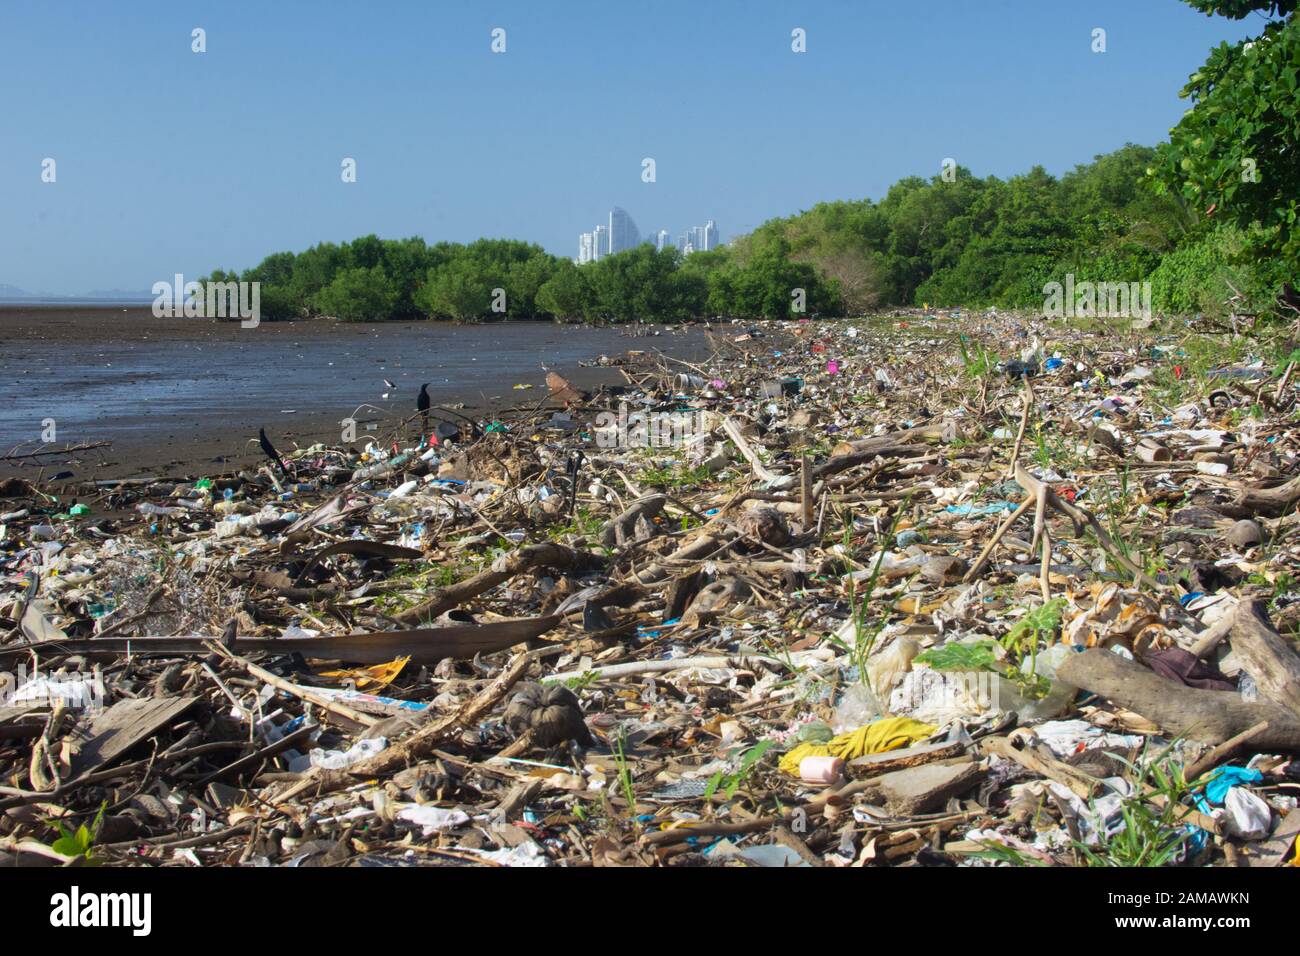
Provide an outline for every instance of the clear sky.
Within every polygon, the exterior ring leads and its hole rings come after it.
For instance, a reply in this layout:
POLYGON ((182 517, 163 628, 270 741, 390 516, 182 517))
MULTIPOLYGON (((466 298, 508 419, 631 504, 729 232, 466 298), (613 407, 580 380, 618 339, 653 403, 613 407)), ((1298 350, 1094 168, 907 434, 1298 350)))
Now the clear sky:
POLYGON ((934 175, 948 156, 980 175, 1013 175, 1039 163, 1056 175, 1127 142, 1151 144, 1165 137, 1186 106, 1176 93, 1217 42, 1259 32, 1263 21, 1208 18, 1177 0, 650 0, 568 0, 368 2, 79 2, 0 0, 0 282, 35 292, 78 293, 102 289, 147 290, 157 280, 254 265, 267 253, 364 235, 468 241, 484 236, 529 239, 560 255, 575 256, 577 235, 623 205, 646 235, 663 226, 675 235, 712 217, 726 239, 824 200, 878 197, 903 175, 934 175), (341 182, 342 158, 357 160, 357 183, 341 182), (191 52, 193 28, 206 29, 207 53, 191 52), (791 52, 793 28, 805 29, 807 53, 791 52), (506 53, 491 52, 491 30, 505 29, 506 53), (655 159, 657 182, 641 182, 644 157, 655 159), (57 182, 42 183, 42 160, 55 159, 57 182), (1106 53, 1091 52, 1096 27, 1106 30, 1106 53))

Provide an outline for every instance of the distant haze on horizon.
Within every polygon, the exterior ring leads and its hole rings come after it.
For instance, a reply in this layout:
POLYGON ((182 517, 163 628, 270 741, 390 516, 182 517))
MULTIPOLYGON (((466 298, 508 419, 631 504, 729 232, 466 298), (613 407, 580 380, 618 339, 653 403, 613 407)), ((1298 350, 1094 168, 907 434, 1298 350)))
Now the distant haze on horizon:
POLYGON ((947 156, 980 175, 1012 176, 1040 164, 1056 176, 1128 142, 1155 144, 1188 106, 1176 94, 1217 43, 1259 33, 1265 21, 1206 18, 1179 0, 1095 0, 1077 9, 1031 0, 785 3, 769 0, 709 4, 665 0, 646 6, 591 2, 361 5, 222 3, 51 4, 18 0, 0 8, 0 283, 32 292, 74 295, 97 289, 142 290, 181 272, 190 280, 217 268, 248 269, 270 253, 370 235, 464 242, 484 237, 528 240, 559 256, 574 257, 578 237, 619 205, 649 234, 717 220, 727 240, 826 200, 877 198, 905 175, 933 176, 947 156), (791 52, 792 29, 806 30, 807 53, 791 52), (340 180, 344 157, 356 159, 357 182, 340 180), (195 27, 206 30, 206 53, 190 51, 195 27), (1106 53, 1092 53, 1092 30, 1106 30, 1106 53), (57 181, 41 182, 44 159, 56 160, 57 181), (505 29, 505 53, 492 53, 493 28, 505 29), (654 158, 656 182, 642 182, 642 160, 654 158))

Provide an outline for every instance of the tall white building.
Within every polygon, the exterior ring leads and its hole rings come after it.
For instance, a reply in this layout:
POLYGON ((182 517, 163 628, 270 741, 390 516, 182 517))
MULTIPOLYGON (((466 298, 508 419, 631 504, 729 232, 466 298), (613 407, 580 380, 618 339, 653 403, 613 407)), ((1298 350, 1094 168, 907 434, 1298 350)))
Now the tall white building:
POLYGON ((614 207, 609 214, 608 241, 608 253, 612 254, 631 249, 639 244, 640 238, 636 225, 627 212, 619 207, 614 207))
POLYGON ((661 229, 656 233, 655 246, 657 251, 662 251, 670 247, 671 243, 670 233, 665 229, 661 229))
POLYGON ((708 251, 716 249, 718 242, 719 233, 715 221, 711 219, 706 221, 702 231, 703 233, 703 243, 701 247, 702 251, 708 251))

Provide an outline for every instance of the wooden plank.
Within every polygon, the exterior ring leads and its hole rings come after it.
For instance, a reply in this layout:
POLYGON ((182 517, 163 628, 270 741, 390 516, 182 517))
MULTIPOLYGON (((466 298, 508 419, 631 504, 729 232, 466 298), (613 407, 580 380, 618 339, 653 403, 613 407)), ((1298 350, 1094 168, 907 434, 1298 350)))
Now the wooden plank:
POLYGON ((1300 810, 1293 809, 1282 820, 1272 835, 1265 840, 1249 848, 1248 866, 1263 868, 1281 866, 1283 862, 1290 854, 1300 830, 1300 810))
POLYGON ((91 725, 89 740, 85 741, 72 761, 72 778, 104 767, 138 744, 168 726, 199 701, 197 696, 122 700, 97 717, 91 725))
POLYGON ((965 745, 960 741, 918 745, 880 753, 863 755, 848 762, 846 766, 846 773, 850 778, 859 779, 957 756, 963 752, 965 745))

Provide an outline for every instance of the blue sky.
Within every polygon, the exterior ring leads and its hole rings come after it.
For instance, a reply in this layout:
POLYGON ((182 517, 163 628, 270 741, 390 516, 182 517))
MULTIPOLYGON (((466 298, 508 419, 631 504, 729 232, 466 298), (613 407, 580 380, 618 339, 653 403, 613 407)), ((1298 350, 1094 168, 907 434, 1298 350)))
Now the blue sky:
POLYGON ((1217 42, 1260 32, 1262 21, 1208 18, 1177 0, 820 0, 704 0, 504 2, 82 2, 0 0, 0 282, 40 293, 143 288, 181 271, 190 279, 215 267, 243 269, 275 251, 368 234, 467 242, 481 236, 527 238, 560 255, 575 255, 577 236, 621 204, 645 233, 717 220, 725 239, 824 200, 879 196, 906 174, 933 175, 948 156, 980 175, 1012 175, 1040 163, 1056 175, 1126 142, 1155 143, 1186 108, 1176 93, 1217 42), (357 159, 357 183, 340 181, 342 158, 357 159), (194 27, 207 30, 207 53, 190 52, 194 27), (806 29, 807 53, 791 52, 791 29, 806 29), (494 27, 506 29, 506 53, 489 50, 494 27), (642 158, 656 160, 657 182, 641 182, 642 158), (57 161, 57 183, 41 183, 41 162, 57 161), (1090 50, 1095 27, 1106 29, 1106 53, 1090 50))

